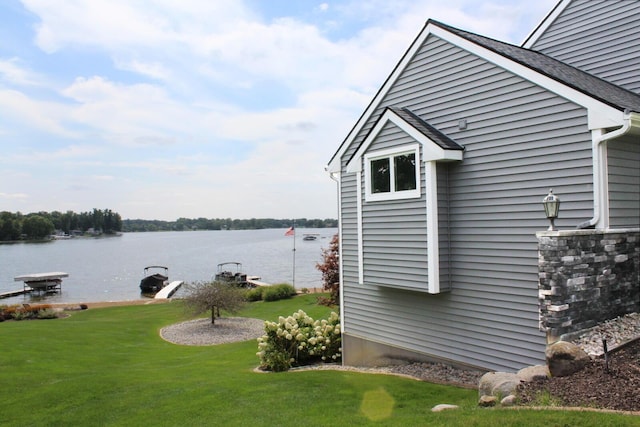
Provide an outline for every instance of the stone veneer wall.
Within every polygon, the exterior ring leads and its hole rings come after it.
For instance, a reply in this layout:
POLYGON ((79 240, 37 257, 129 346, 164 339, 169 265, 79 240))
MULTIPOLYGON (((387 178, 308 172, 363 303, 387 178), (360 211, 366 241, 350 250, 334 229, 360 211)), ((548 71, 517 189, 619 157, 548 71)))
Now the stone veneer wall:
POLYGON ((542 331, 546 331, 549 343, 555 341, 562 335, 575 332, 592 327, 606 320, 630 313, 640 311, 640 229, 627 229, 623 230, 592 230, 550 231, 537 233, 539 245, 539 295, 540 327, 542 331))

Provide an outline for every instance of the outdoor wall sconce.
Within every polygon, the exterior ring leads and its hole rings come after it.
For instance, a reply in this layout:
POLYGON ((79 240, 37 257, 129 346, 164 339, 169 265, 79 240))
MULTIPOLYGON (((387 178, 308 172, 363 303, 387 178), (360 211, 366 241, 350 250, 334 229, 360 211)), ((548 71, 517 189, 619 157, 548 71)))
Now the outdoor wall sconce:
POLYGON ((554 220, 558 217, 559 208, 560 204, 560 199, 553 194, 553 190, 551 188, 548 195, 542 201, 544 208, 546 216, 550 221, 550 225, 547 231, 555 231, 556 229, 554 224, 554 220))

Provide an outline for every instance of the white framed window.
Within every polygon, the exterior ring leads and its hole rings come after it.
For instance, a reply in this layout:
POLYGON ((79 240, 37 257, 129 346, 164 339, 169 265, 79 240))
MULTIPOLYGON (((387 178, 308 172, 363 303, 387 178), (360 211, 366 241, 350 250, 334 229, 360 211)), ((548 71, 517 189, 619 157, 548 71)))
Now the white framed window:
POLYGON ((413 145, 375 151, 364 154, 365 184, 365 197, 366 201, 396 200, 420 197, 420 169, 419 144, 411 144, 413 145))

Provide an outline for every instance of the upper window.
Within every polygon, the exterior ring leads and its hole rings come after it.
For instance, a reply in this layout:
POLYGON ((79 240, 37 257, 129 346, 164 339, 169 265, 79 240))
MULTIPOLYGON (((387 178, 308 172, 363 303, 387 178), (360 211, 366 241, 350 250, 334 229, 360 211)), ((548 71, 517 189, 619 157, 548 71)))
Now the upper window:
POLYGON ((419 178, 420 174, 418 144, 408 147, 396 148, 377 151, 364 154, 365 170, 366 201, 391 200, 420 197, 420 191, 419 178))

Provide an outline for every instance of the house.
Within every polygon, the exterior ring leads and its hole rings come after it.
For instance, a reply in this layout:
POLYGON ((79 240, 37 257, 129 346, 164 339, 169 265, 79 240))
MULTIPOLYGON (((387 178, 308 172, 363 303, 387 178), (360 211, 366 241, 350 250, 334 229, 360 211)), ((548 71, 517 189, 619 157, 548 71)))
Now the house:
POLYGON ((341 256, 341 305, 344 363, 353 365, 391 363, 396 359, 443 361, 454 365, 493 370, 513 370, 543 362, 548 336, 540 329, 538 251, 536 233, 549 227, 540 203, 551 187, 563 203, 556 224, 561 229, 627 230, 640 228, 640 12, 637 2, 602 0, 561 0, 521 46, 511 45, 429 19, 331 159, 326 169, 338 183, 341 256))

